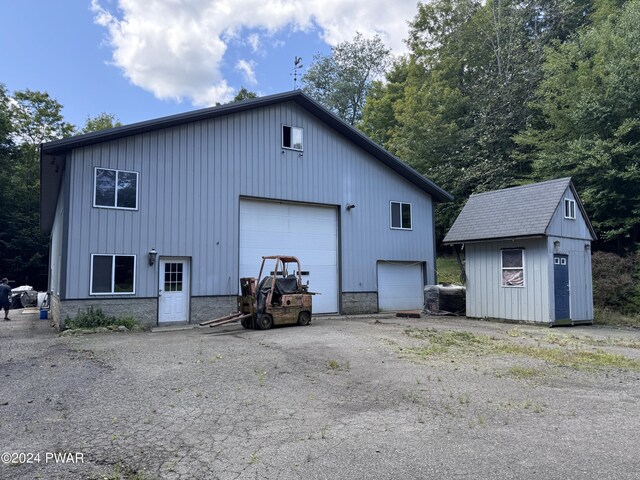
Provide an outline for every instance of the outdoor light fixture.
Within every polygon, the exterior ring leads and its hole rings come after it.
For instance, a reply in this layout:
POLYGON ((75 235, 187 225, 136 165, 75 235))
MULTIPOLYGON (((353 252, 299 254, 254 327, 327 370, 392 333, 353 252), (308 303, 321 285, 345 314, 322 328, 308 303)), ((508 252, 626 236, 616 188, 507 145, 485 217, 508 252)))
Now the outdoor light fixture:
POLYGON ((149 265, 152 266, 154 265, 156 258, 158 252, 154 249, 156 248, 152 248, 148 253, 148 255, 149 265))
POLYGON ((346 210, 348 211, 356 207, 355 206, 354 204, 347 204, 346 206, 346 210))

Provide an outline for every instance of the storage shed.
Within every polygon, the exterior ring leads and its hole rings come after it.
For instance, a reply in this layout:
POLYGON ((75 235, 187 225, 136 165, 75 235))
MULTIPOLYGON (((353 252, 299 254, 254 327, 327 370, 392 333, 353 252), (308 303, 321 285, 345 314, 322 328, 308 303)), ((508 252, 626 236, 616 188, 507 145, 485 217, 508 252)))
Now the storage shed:
POLYGON ((472 195, 444 239, 444 244, 463 244, 467 285, 466 293, 467 317, 492 318, 541 323, 552 325, 593 323, 593 309, 591 257, 591 242, 597 238, 570 178, 555 180, 472 195))

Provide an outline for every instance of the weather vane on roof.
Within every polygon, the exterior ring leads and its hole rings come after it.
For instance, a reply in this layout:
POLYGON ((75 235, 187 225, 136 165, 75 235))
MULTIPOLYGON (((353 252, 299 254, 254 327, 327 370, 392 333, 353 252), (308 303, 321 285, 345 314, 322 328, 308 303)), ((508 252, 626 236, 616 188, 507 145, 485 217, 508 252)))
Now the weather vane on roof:
POLYGON ((294 84, 294 90, 298 88, 297 86, 298 76, 302 74, 298 71, 303 68, 302 62, 301 64, 302 58, 295 55, 294 60, 294 64, 293 73, 289 74, 293 76, 294 84))

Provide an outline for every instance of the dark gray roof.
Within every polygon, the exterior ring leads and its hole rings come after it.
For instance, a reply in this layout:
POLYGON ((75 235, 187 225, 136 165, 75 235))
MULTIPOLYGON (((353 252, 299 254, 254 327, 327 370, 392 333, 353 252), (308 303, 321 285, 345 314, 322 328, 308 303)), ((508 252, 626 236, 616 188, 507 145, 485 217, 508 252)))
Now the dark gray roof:
POLYGON ((289 101, 295 102, 353 142, 397 173, 430 195, 437 202, 447 202, 453 199, 450 194, 371 140, 359 131, 338 117, 300 90, 287 92, 165 117, 72 137, 46 143, 41 145, 41 196, 40 200, 41 222, 41 231, 48 233, 52 226, 58 192, 60 185, 59 165, 64 165, 64 156, 72 149, 126 137, 155 130, 176 126, 196 121, 213 118, 289 101))
POLYGON ((596 237, 571 182, 571 178, 563 178, 522 186, 509 188, 472 195, 444 239, 444 243, 460 243, 483 240, 520 237, 541 236, 545 235, 549 224, 568 187, 572 189, 574 195, 594 238, 596 237))

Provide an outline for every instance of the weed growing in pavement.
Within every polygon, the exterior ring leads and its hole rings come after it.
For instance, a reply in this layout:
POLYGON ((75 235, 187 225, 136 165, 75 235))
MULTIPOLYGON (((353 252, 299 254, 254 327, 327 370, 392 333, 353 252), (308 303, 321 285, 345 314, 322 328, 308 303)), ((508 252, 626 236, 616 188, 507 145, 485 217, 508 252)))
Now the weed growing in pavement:
POLYGON ((249 464, 255 464, 259 462, 260 458, 256 451, 250 455, 249 464))
POLYGON ((350 369, 350 364, 349 362, 345 362, 345 363, 341 365, 338 361, 334 360, 328 360, 326 364, 329 369, 335 372, 342 370, 346 370, 345 371, 350 369))
POLYGON ((253 371, 257 374, 258 380, 258 382, 260 386, 264 386, 265 384, 265 377, 266 373, 264 370, 257 368, 253 371))

